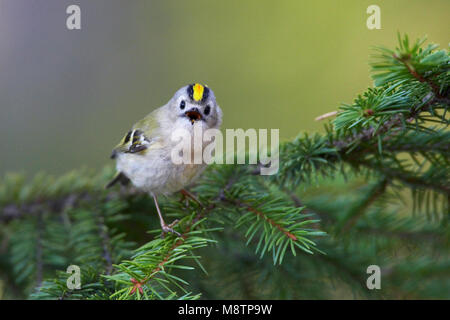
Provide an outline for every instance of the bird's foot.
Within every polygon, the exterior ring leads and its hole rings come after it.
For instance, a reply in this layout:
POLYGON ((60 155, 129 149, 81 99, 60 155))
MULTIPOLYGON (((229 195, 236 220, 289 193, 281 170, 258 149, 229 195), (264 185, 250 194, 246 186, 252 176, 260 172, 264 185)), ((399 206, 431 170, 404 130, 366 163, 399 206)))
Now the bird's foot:
POLYGON ((165 234, 170 233, 168 232, 175 234, 179 237, 181 237, 181 234, 173 229, 173 228, 179 221, 177 218, 176 220, 172 222, 172 223, 168 225, 164 224, 161 225, 162 231, 161 237, 164 238, 165 234))

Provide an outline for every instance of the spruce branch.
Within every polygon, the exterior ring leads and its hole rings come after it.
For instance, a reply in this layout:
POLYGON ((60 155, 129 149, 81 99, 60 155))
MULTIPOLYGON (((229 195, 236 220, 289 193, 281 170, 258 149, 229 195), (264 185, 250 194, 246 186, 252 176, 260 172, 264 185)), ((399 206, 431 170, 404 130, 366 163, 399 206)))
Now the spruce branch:
POLYGON ((370 189, 360 203, 360 205, 354 207, 347 215, 346 219, 341 221, 342 225, 343 223, 342 232, 348 232, 354 225, 361 216, 363 216, 369 206, 383 194, 386 188, 387 184, 387 179, 383 176, 379 181, 373 184, 370 189))
POLYGON ((423 40, 412 43, 404 36, 396 50, 379 49, 371 65, 376 86, 357 96, 353 103, 341 106, 338 112, 325 115, 320 119, 336 116, 323 134, 301 134, 291 142, 283 143, 280 148, 280 170, 276 176, 262 177, 254 166, 236 165, 211 165, 192 190, 204 206, 192 201, 178 201, 175 196, 161 202, 165 214, 179 219, 180 238, 172 234, 160 239, 158 230, 145 234, 157 222, 154 205, 147 195, 128 189, 103 190, 105 183, 114 173, 110 166, 96 174, 85 171, 75 171, 58 178, 40 174, 28 182, 23 175, 8 175, 0 181, 0 285, 6 282, 7 291, 38 299, 176 299, 265 297, 270 298, 333 298, 333 285, 350 288, 359 297, 447 297, 449 291, 445 278, 448 274, 448 212, 450 205, 450 159, 448 122, 449 94, 449 53, 433 44, 423 48, 423 40), (365 285, 367 265, 380 264, 384 276, 390 278, 382 293, 368 292, 365 285), (69 276, 65 270, 70 263, 81 267, 81 289, 68 289, 66 283, 69 276), (404 190, 410 190, 413 208, 411 215, 399 214, 411 211, 404 190), (414 290, 420 280, 421 291, 414 290))

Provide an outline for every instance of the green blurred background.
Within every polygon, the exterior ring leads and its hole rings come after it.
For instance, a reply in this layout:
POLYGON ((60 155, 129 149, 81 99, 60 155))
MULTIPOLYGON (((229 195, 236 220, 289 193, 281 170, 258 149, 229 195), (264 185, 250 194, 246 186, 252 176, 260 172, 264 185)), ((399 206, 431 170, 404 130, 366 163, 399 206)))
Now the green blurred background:
POLYGON ((81 1, 45 0, 0 0, 0 175, 10 171, 20 171, 31 174, 41 170, 57 174, 79 167, 100 168, 109 161, 110 150, 134 122, 155 108, 165 103, 178 88, 193 81, 207 84, 213 89, 224 112, 223 128, 279 128, 282 140, 290 139, 301 131, 321 131, 323 124, 313 121, 316 116, 336 109, 343 102, 349 102, 371 84, 368 63, 371 46, 382 45, 391 47, 395 45, 397 31, 405 32, 414 38, 428 35, 428 39, 444 47, 448 46, 450 0, 416 1, 409 0, 383 1, 211 1, 201 0, 179 1, 111 0, 81 1), (66 30, 66 7, 71 4, 80 5, 82 30, 66 30), (381 30, 368 30, 366 26, 366 7, 375 3, 381 7, 381 30))

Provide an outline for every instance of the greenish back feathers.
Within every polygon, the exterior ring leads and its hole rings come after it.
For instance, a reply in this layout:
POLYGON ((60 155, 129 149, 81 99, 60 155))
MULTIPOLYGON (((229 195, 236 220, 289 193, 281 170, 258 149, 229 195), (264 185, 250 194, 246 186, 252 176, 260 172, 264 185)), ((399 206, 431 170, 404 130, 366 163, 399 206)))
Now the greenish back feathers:
POLYGON ((158 127, 155 112, 152 112, 144 118, 135 124, 131 130, 123 137, 119 143, 113 150, 111 156, 112 159, 115 159, 119 153, 140 153, 145 151, 148 147, 152 141, 152 135, 158 127))

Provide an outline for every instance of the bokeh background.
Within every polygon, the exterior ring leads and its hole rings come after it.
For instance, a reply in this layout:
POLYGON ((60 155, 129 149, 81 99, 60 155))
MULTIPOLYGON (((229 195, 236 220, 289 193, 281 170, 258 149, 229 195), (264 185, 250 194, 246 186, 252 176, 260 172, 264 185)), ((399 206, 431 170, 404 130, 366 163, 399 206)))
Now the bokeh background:
POLYGON ((192 82, 206 83, 213 89, 224 112, 223 128, 279 128, 282 140, 293 138, 300 131, 321 131, 323 124, 313 121, 316 116, 336 109, 343 102, 351 102, 356 95, 371 85, 368 63, 371 46, 382 45, 391 47, 396 44, 396 32, 408 33, 413 38, 427 35, 429 40, 444 47, 448 46, 450 0, 342 1, 277 1, 237 0, 217 1, 195 0, 186 1, 114 0, 79 1, 51 0, 0 0, 0 177, 6 172, 19 171, 31 174, 42 171, 58 174, 80 167, 100 168, 109 161, 110 150, 135 121, 166 102, 179 87, 192 82), (81 7, 81 30, 68 31, 66 27, 66 7, 74 3, 81 7), (381 7, 381 30, 368 30, 366 26, 366 7, 375 3, 381 7))

